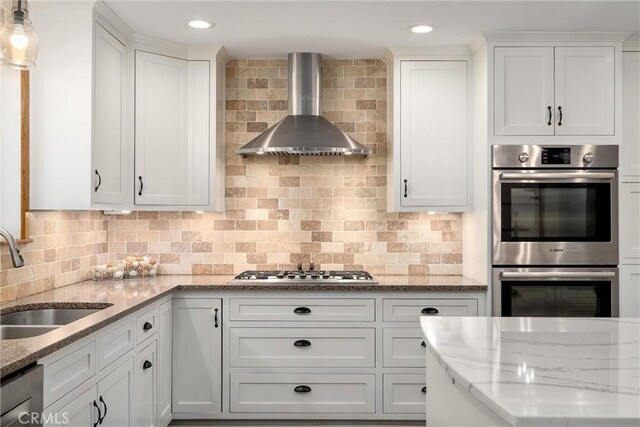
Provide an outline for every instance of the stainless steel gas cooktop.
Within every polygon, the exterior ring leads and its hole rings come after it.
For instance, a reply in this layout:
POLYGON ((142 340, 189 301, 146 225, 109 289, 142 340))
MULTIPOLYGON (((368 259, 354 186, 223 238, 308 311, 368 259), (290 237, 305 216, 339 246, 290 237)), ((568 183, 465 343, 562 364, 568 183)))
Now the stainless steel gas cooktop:
POLYGON ((330 283, 348 283, 365 282, 369 284, 373 284, 377 283, 369 273, 364 271, 350 271, 296 270, 286 271, 288 270, 278 271, 274 270, 270 271, 258 270, 257 271, 249 270, 237 275, 233 281, 237 283, 240 282, 275 283, 281 282, 294 283, 311 283, 315 282, 330 283))

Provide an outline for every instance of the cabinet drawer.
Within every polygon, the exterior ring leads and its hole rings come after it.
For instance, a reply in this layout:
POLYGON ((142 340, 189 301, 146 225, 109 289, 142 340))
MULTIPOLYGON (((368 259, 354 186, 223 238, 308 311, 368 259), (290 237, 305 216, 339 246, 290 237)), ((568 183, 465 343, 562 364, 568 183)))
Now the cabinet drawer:
POLYGON ((136 319, 136 345, 140 344, 145 340, 154 335, 155 335, 158 329, 158 311, 157 306, 151 309, 140 315, 136 319))
POLYGON ((425 373, 417 374, 383 374, 383 412, 387 413, 426 414, 426 396, 425 373))
POLYGON ((231 374, 230 381, 230 412, 299 413, 375 413, 375 374, 231 374))
POLYGON ((230 321, 237 321, 350 321, 371 322, 375 320, 375 299, 322 299, 316 298, 268 299, 247 299, 231 298, 230 303, 230 321))
POLYGON ((375 328, 230 328, 230 366, 237 367, 375 367, 375 328))
POLYGON ((391 321, 418 322, 421 315, 461 316, 477 316, 478 311, 478 307, 477 299, 383 299, 383 321, 391 321))
POLYGON ((425 356, 426 346, 423 346, 424 339, 421 328, 383 328, 383 367, 416 367, 425 368, 425 356))
POLYGON ((117 327, 101 336, 98 340, 98 350, 99 370, 103 369, 123 355, 132 350, 135 344, 134 331, 134 319, 130 319, 117 327))
POLYGON ((96 371, 96 341, 91 342, 56 361, 44 367, 44 378, 43 407, 46 407, 77 387, 85 381, 95 375, 96 371))

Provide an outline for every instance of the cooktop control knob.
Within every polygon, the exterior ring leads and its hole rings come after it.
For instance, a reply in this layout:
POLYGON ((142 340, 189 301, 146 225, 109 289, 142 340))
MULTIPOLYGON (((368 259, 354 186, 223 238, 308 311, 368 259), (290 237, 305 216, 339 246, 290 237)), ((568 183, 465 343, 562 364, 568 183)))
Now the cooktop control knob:
POLYGON ((590 151, 583 156, 583 159, 584 163, 588 164, 592 163, 594 159, 594 156, 590 151))
POLYGON ((519 154, 518 159, 521 163, 526 163, 529 159, 529 154, 526 152, 524 152, 519 154))

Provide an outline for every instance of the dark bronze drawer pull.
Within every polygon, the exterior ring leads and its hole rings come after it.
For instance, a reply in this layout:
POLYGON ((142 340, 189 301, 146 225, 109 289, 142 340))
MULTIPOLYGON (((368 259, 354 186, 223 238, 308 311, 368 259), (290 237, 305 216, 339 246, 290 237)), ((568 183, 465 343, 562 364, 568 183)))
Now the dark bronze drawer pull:
POLYGON ((149 322, 145 322, 143 326, 143 331, 147 331, 152 329, 153 327, 153 325, 149 322))
POLYGON ((421 310, 421 314, 430 315, 439 314, 439 310, 437 308, 431 307, 426 307, 421 310))
POLYGON ((311 342, 307 340, 298 340, 294 342, 294 346, 299 347, 306 347, 311 346, 311 342))
POLYGON ((311 392, 311 387, 304 385, 299 385, 294 388, 294 391, 298 393, 304 393, 311 392))
POLYGON ((426 393, 426 386, 422 387, 421 391, 422 393, 426 393))
POLYGON ((145 370, 151 368, 153 366, 151 362, 149 360, 145 360, 143 364, 143 369, 145 370))
POLYGON ((307 307, 296 307, 293 312, 296 314, 309 314, 311 313, 311 309, 307 307))
POLYGON ((422 347, 426 347, 426 345, 425 341, 422 341, 421 344, 422 347))

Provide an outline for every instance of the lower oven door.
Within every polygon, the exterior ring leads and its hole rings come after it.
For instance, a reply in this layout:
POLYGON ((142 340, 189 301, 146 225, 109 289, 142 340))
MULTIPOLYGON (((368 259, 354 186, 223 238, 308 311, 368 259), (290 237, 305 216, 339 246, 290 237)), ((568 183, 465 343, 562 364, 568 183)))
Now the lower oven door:
POLYGON ((507 317, 619 317, 619 285, 617 268, 493 268, 493 315, 507 317))
POLYGON ((617 170, 493 170, 493 265, 618 265, 618 199, 617 170))

